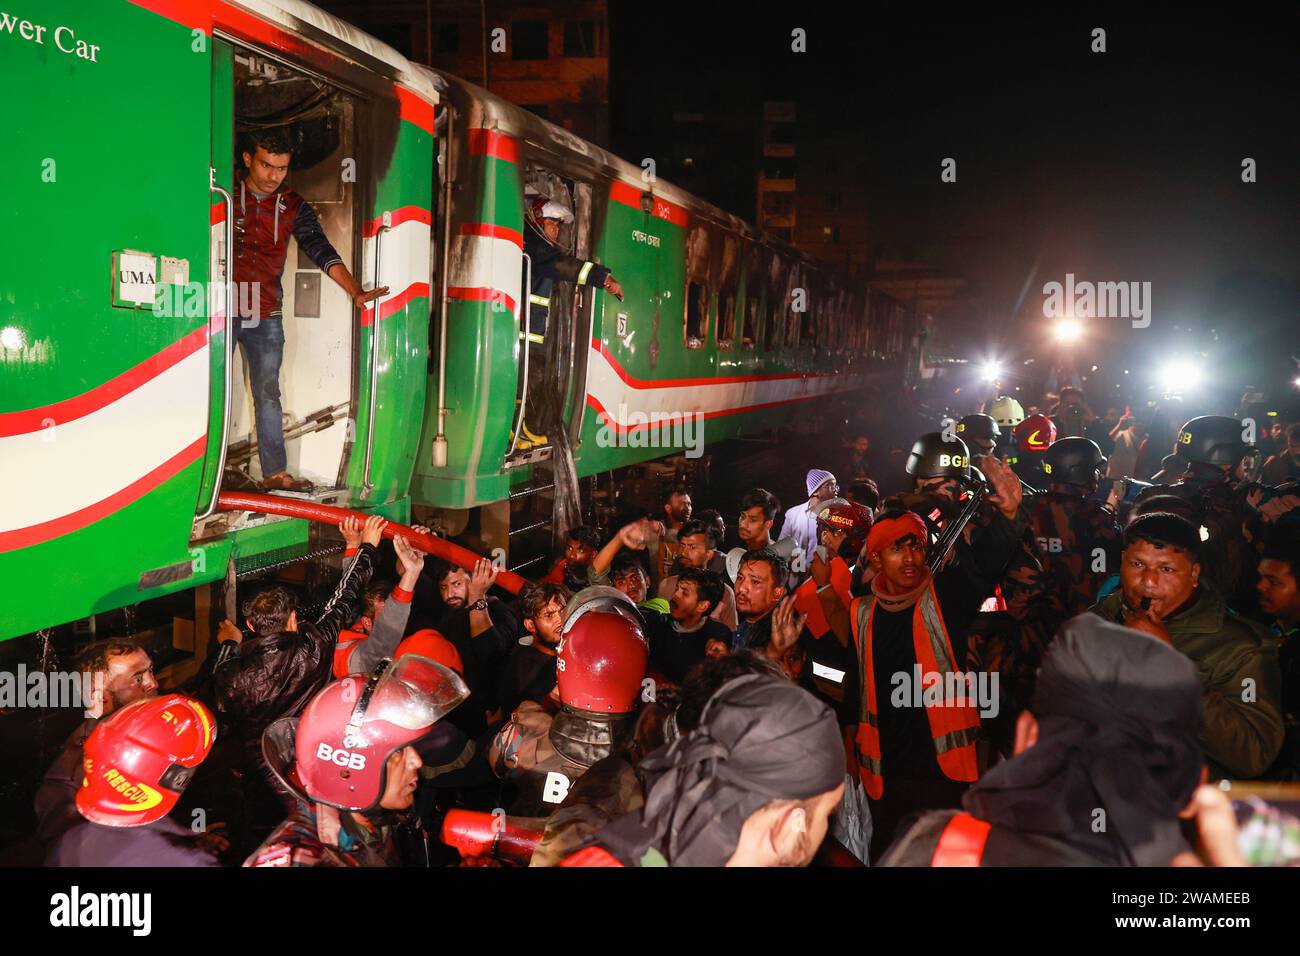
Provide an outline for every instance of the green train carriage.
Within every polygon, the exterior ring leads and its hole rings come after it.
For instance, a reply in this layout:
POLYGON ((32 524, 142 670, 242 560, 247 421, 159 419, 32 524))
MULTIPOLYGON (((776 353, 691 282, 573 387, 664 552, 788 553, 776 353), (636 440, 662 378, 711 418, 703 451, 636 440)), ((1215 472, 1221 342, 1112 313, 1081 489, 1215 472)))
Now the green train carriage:
POLYGON ((362 314, 291 246, 284 276, 286 347, 282 378, 290 468, 316 481, 315 500, 408 518, 446 515, 453 526, 477 510, 502 509, 548 456, 569 456, 579 477, 683 452, 683 447, 637 441, 640 417, 702 415, 707 443, 789 422, 812 398, 851 393, 870 379, 896 374, 905 348, 904 309, 865 286, 849 282, 668 183, 642 181, 641 170, 463 81, 412 64, 378 41, 299 0, 80 3, 27 0, 0 14, 0 67, 7 88, 33 91, 15 106, 13 147, 0 158, 6 190, 5 269, 0 279, 0 640, 220 581, 233 555, 243 570, 277 562, 308 547, 307 522, 215 509, 216 496, 241 470, 255 479, 255 438, 243 368, 226 335, 227 270, 236 135, 259 124, 288 123, 301 133, 290 185, 316 206, 330 240, 362 283, 388 285, 390 292, 362 314), (520 406, 524 190, 529 181, 566 189, 576 213, 573 248, 612 267, 627 293, 624 303, 585 288, 563 290, 561 368, 548 383, 558 431, 550 447, 511 452, 520 406), (94 60, 49 47, 56 26, 96 47, 94 60), (795 295, 806 296, 806 312, 789 308, 795 295))

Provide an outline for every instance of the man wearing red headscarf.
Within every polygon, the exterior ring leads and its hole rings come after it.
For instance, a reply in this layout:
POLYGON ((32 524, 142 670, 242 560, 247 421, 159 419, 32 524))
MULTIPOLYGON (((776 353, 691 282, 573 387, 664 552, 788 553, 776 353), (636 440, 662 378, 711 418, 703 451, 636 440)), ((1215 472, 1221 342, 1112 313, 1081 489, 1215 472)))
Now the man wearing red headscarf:
POLYGON ((864 551, 874 574, 869 595, 855 599, 848 611, 827 615, 838 637, 856 649, 860 690, 855 727, 849 730, 850 773, 857 773, 869 800, 873 826, 871 853, 873 859, 888 846, 901 819, 915 811, 959 806, 962 794, 978 776, 975 742, 979 735, 981 711, 996 707, 997 696, 979 693, 991 680, 965 679, 966 634, 984 599, 993 592, 1024 531, 1024 519, 1017 514, 1022 486, 1009 466, 991 457, 980 463, 994 491, 987 498, 999 512, 990 523, 975 533, 967 560, 947 566, 932 578, 927 566, 928 530, 920 515, 895 509, 877 516, 864 551))

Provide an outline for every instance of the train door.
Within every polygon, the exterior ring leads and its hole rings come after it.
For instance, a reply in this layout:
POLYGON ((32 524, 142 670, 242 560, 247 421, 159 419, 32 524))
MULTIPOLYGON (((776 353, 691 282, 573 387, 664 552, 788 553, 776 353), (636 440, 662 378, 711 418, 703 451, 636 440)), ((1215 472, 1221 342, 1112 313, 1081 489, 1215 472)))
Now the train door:
POLYGON ((550 459, 562 440, 567 449, 576 430, 574 413, 580 391, 585 398, 585 366, 593 318, 594 290, 580 282, 555 280, 548 261, 555 256, 590 259, 592 191, 590 185, 564 176, 551 167, 533 163, 525 168, 525 241, 515 422, 506 458, 506 468, 550 459), (572 221, 563 222, 554 242, 543 237, 542 216, 537 214, 545 203, 554 203, 570 213, 572 221))
MULTIPOLYGON (((223 208, 214 210, 214 269, 231 272, 227 290, 232 340, 225 343, 232 362, 220 372, 228 397, 224 412, 226 447, 208 458, 219 465, 222 489, 256 488, 273 470, 311 481, 317 497, 341 487, 349 447, 356 433, 354 368, 357 325, 352 299, 328 273, 336 261, 360 276, 356 255, 359 209, 366 184, 358 169, 357 119, 362 98, 253 49, 214 38, 214 108, 212 165, 223 208), (313 240, 300 228, 310 216, 282 201, 258 203, 259 196, 246 176, 248 159, 256 153, 255 139, 268 130, 278 131, 293 153, 285 185, 309 204, 326 241, 313 240), (234 262, 234 249, 224 249, 236 231, 260 229, 289 236, 283 270, 277 274, 274 263, 234 262)), ((219 468, 212 466, 206 478, 215 483, 219 468)))

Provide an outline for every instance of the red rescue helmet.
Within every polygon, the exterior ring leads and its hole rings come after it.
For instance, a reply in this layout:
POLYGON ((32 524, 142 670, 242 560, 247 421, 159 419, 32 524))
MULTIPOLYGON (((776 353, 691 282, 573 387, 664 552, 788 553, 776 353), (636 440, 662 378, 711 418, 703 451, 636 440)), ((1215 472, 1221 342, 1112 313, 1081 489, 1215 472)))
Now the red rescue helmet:
POLYGON ((408 654, 413 654, 430 659, 447 667, 463 677, 464 667, 462 659, 455 645, 435 629, 426 628, 416 631, 402 640, 397 646, 394 652, 394 659, 400 659, 408 654))
POLYGON ((1056 439, 1056 426, 1048 417, 1042 414, 1035 414, 1026 418, 1013 430, 1021 450, 1037 452, 1045 452, 1056 439))
POLYGON ((570 709, 600 714, 626 714, 635 710, 647 671, 648 647, 640 617, 629 599, 615 589, 597 586, 583 589, 569 601, 558 650, 557 685, 561 703, 570 709))
POLYGON ((300 717, 284 717, 272 723, 263 734, 262 747, 267 764, 286 786, 311 802, 328 804, 342 810, 369 812, 377 807, 386 789, 386 761, 395 752, 427 735, 433 724, 470 695, 462 679, 446 666, 413 653, 396 661, 383 661, 369 677, 354 674, 326 686, 310 701, 300 717))
POLYGON ((102 825, 123 827, 147 825, 161 819, 173 808, 196 769, 211 751, 218 730, 212 713, 200 702, 180 694, 170 694, 129 704, 99 723, 86 741, 83 750, 84 779, 74 801, 82 817, 102 825))
POLYGON ((868 506, 842 498, 833 498, 824 503, 817 513, 816 519, 819 532, 823 530, 840 531, 846 533, 849 548, 854 555, 860 552, 874 519, 874 514, 868 506))

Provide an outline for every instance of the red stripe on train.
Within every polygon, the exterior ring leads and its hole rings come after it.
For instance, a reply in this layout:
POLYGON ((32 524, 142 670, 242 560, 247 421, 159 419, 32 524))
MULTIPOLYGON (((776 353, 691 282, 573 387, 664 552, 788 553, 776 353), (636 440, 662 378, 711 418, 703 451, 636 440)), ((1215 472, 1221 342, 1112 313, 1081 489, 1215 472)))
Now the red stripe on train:
MULTIPOLYGON (((379 307, 379 320, 381 321, 404 308, 414 299, 420 297, 428 297, 430 293, 429 283, 417 282, 409 286, 399 294, 382 300, 379 307)), ((368 308, 363 311, 361 318, 361 326, 369 326, 373 324, 373 308, 368 308)))
POLYGON ((468 301, 479 301, 490 302, 501 301, 508 311, 514 314, 517 310, 517 305, 514 299, 502 290, 479 287, 447 287, 447 295, 452 298, 468 301))
POLYGON ((459 231, 460 235, 475 236, 485 236, 507 240, 522 248, 523 244, 523 234, 519 231, 511 228, 488 223, 462 223, 459 231))
MULTIPOLYGON (((392 228, 411 221, 420 222, 431 226, 431 211, 425 208, 413 205, 407 205, 391 211, 392 228)), ((366 222, 363 232, 364 238, 373 238, 383 224, 382 215, 366 222)))
POLYGON ((484 128, 470 128, 469 133, 470 154, 490 156, 513 163, 519 163, 519 146, 517 140, 507 135, 484 128))
POLYGON ((435 106, 417 94, 399 85, 393 85, 399 104, 399 115, 400 119, 411 123, 427 133, 434 133, 435 106))
POLYGON ((839 372, 759 374, 728 376, 714 376, 652 380, 636 378, 626 371, 599 339, 592 339, 592 348, 604 356, 620 379, 630 386, 639 390, 678 387, 694 387, 751 382, 762 382, 801 379, 811 379, 838 376, 839 372))
MULTIPOLYGON (((631 426, 622 425, 613 418, 594 395, 587 393, 587 405, 595 411, 602 423, 621 434, 626 434, 654 426, 672 426, 672 419, 667 413, 659 412, 660 419, 631 426)), ((752 412, 813 399, 826 397, 824 392, 812 395, 802 396, 776 401, 746 405, 710 411, 701 413, 705 420, 748 412, 752 412)), ((682 421, 699 413, 678 413, 677 420, 682 421)), ((641 412, 649 416, 657 413, 641 412)))
POLYGON ((80 530, 128 506, 156 489, 202 456, 206 450, 207 440, 206 436, 197 439, 184 449, 121 490, 95 503, 70 514, 28 527, 0 533, 0 553, 33 546, 80 530))
MULTIPOLYGON (((652 196, 653 206, 651 215, 681 227, 686 227, 689 214, 685 208, 661 198, 652 196)), ((643 192, 624 182, 616 180, 611 183, 609 200, 640 210, 643 192)))
POLYGON ((100 385, 82 394, 41 407, 0 414, 0 437, 9 437, 39 431, 49 422, 58 425, 65 424, 97 411, 118 400, 174 366, 204 346, 208 340, 208 326, 203 326, 167 346, 157 353, 100 385))

